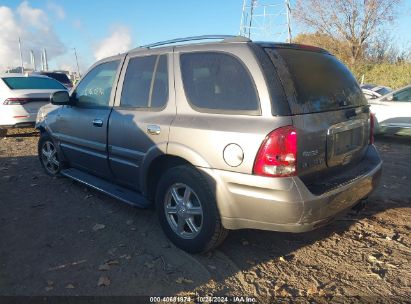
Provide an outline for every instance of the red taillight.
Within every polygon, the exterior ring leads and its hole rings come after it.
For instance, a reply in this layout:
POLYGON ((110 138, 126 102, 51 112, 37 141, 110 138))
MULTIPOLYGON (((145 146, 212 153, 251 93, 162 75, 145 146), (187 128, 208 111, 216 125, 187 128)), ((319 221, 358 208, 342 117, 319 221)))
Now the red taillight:
POLYGON ((375 117, 373 113, 370 113, 370 134, 369 143, 370 145, 374 144, 374 135, 375 121, 375 117))
POLYGON ((29 100, 28 98, 10 98, 6 99, 3 103, 5 105, 19 105, 24 104, 30 101, 29 100))
POLYGON ((254 164, 253 173, 257 175, 276 177, 283 177, 296 175, 297 159, 297 134, 296 129, 292 126, 285 126, 271 132, 264 140, 259 150, 254 164))

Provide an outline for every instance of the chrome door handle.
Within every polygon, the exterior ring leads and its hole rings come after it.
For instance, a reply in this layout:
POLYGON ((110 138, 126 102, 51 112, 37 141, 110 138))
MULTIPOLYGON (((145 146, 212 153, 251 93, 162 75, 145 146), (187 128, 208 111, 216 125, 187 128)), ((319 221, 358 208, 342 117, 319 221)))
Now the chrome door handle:
POLYGON ((93 126, 100 127, 104 126, 103 125, 103 121, 100 119, 95 119, 92 121, 93 125, 93 126))
POLYGON ((161 131, 161 130, 160 126, 156 125, 148 125, 147 128, 147 133, 151 134, 152 135, 159 135, 161 131))

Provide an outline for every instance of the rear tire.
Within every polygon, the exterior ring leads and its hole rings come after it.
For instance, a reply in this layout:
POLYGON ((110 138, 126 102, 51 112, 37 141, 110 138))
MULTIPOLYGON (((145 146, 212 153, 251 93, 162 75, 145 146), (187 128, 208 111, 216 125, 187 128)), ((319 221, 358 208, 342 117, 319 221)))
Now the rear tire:
POLYGON ((6 137, 7 133, 7 129, 0 129, 0 138, 6 137))
POLYGON ((170 168, 161 178, 158 186, 155 200, 158 217, 164 232, 173 243, 178 247, 190 253, 196 253, 209 251, 217 246, 225 239, 228 231, 222 226, 220 217, 216 202, 215 193, 209 183, 199 171, 192 167, 187 165, 170 168))
POLYGON ((40 162, 42 166, 48 175, 53 176, 58 176, 62 168, 62 163, 58 154, 57 147, 48 133, 42 133, 38 143, 38 154, 40 162))

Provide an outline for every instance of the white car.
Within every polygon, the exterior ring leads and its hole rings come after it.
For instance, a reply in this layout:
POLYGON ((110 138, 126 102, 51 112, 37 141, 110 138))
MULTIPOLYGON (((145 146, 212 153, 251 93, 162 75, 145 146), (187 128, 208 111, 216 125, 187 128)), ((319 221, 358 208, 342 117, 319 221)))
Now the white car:
POLYGON ((35 123, 38 110, 44 105, 49 103, 50 95, 56 91, 66 90, 66 88, 60 83, 54 79, 44 76, 37 75, 35 76, 27 76, 20 74, 11 74, 0 74, 0 137, 5 136, 8 128, 23 127, 32 127, 35 123))
POLYGON ((371 111, 375 117, 375 134, 382 133, 411 133, 411 85, 407 86, 387 94, 377 99, 369 100, 371 111))
POLYGON ((383 86, 379 86, 372 84, 363 84, 359 87, 361 88, 363 93, 367 100, 376 99, 381 97, 393 91, 392 90, 392 89, 388 87, 383 86))

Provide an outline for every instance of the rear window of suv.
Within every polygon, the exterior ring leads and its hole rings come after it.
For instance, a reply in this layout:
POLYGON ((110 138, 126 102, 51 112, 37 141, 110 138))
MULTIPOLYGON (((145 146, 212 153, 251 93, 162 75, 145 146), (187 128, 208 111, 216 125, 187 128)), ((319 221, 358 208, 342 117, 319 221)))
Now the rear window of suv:
POLYGON ((290 104, 293 114, 301 114, 337 110, 345 108, 367 105, 367 102, 356 80, 347 67, 343 64, 334 56, 327 53, 296 49, 283 48, 266 48, 266 52, 268 53, 274 64, 278 67, 279 62, 278 57, 280 56, 287 67, 289 75, 280 72, 280 78, 283 79, 287 77, 291 78, 295 89, 296 97, 296 104, 290 104))
POLYGON ((228 54, 215 52, 198 52, 192 53, 182 54, 180 59, 183 83, 189 102, 193 108, 201 112, 222 113, 234 113, 256 115, 260 114, 259 102, 254 84, 250 74, 239 60, 233 56, 228 54))

